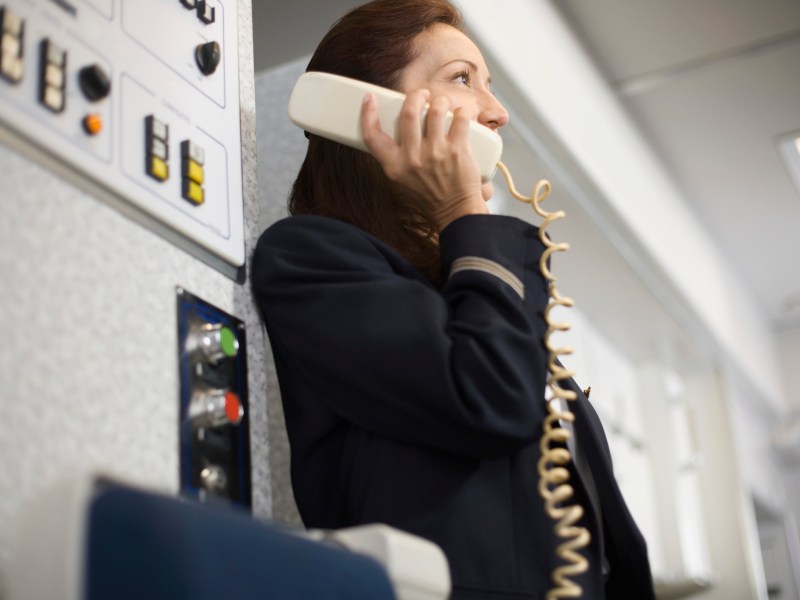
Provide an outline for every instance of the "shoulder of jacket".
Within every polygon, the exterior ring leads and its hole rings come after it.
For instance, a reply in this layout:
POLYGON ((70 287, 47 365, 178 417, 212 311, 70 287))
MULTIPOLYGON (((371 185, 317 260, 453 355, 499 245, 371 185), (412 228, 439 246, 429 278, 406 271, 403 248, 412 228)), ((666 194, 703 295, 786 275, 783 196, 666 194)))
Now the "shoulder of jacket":
POLYGON ((394 270, 403 260, 395 250, 371 234, 351 224, 332 218, 313 215, 301 215, 284 218, 275 223, 262 233, 253 255, 253 267, 256 277, 265 272, 280 273, 290 265, 327 270, 354 268, 381 271, 385 269, 394 270))
POLYGON ((297 215, 285 217, 274 223, 263 231, 259 239, 259 243, 269 243, 279 240, 283 243, 293 240, 308 240, 329 237, 346 237, 359 238, 378 241, 374 236, 355 226, 340 220, 333 218, 316 215, 297 215))

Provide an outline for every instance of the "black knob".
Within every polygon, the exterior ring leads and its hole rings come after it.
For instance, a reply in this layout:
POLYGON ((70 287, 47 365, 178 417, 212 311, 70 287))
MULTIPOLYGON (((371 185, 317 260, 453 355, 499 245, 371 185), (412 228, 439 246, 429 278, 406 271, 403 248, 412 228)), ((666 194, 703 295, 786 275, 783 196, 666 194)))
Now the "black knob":
POLYGON ((105 70, 99 64, 95 64, 82 68, 79 73, 79 83, 81 90, 88 100, 94 102, 104 98, 110 93, 111 87, 111 82, 105 70))
POLYGON ((196 61, 201 72, 205 75, 210 75, 215 72, 221 58, 221 49, 219 43, 212 41, 201 44, 196 47, 195 56, 196 61))

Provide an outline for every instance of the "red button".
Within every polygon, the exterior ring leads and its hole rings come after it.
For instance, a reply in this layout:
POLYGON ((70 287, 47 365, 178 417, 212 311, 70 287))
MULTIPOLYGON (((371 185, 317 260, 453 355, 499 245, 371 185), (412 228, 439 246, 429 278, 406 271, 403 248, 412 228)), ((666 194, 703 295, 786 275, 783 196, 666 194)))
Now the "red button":
POLYGON ((225 411, 229 421, 233 424, 237 424, 240 422, 243 415, 243 409, 240 401, 237 395, 233 392, 228 391, 225 395, 225 411))

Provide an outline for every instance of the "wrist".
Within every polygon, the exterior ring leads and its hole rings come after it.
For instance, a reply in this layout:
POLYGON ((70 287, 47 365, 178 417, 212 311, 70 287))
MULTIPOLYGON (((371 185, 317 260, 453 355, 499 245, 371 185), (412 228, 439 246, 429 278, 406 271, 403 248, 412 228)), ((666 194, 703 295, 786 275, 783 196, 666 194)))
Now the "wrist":
POLYGON ((434 211, 433 216, 438 228, 439 232, 443 230, 452 222, 461 217, 469 215, 484 215, 489 214, 488 207, 486 203, 482 197, 475 198, 468 202, 460 202, 454 205, 440 208, 434 211))

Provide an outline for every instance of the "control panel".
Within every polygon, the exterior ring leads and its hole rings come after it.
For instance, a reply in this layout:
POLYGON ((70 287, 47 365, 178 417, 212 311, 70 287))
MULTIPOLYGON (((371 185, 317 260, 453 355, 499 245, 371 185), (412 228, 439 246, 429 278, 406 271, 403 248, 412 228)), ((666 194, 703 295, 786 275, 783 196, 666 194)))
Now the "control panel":
POLYGON ((203 501, 223 499, 249 508, 251 501, 251 491, 245 335, 244 323, 204 301, 182 288, 178 288, 178 330, 181 391, 180 397, 181 493, 203 501))
POLYGON ((229 0, 0 0, 0 133, 4 139, 21 144, 52 160, 116 201, 120 207, 215 266, 232 277, 244 263, 244 238, 239 93, 237 1, 229 0))

